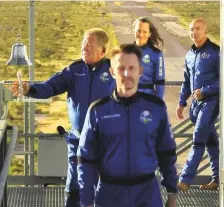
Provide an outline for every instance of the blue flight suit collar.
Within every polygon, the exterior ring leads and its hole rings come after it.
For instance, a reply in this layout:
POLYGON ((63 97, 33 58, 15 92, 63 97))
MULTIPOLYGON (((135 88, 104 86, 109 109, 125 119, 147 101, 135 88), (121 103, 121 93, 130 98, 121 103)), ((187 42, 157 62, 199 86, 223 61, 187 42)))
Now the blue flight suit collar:
POLYGON ((196 46, 194 43, 191 47, 191 49, 195 52, 196 52, 203 49, 204 48, 209 44, 211 43, 210 39, 208 37, 205 42, 200 48, 196 47, 196 46))
POLYGON ((129 105, 137 101, 138 97, 138 93, 137 92, 133 95, 129 97, 120 97, 117 92, 117 90, 113 90, 115 91, 112 93, 112 98, 118 103, 125 105, 129 105))
POLYGON ((105 56, 104 58, 100 60, 100 61, 95 64, 86 64, 90 71, 92 72, 96 71, 96 72, 100 70, 102 65, 105 63, 107 58, 105 56))

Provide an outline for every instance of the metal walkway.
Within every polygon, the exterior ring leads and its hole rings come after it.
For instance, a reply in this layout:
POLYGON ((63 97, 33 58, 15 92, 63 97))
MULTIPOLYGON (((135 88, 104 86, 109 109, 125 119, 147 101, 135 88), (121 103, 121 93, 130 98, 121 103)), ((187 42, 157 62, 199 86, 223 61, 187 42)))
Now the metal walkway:
MULTIPOLYGON (((12 187, 8 186, 8 199, 7 203, 8 203, 7 207, 63 207, 64 199, 64 186, 44 187, 12 187)), ((219 198, 218 191, 202 191, 197 187, 193 187, 187 192, 179 192, 177 201, 178 207, 219 207, 219 198)), ((164 188, 162 188, 162 193, 163 201, 167 200, 166 199, 166 192, 164 188)))

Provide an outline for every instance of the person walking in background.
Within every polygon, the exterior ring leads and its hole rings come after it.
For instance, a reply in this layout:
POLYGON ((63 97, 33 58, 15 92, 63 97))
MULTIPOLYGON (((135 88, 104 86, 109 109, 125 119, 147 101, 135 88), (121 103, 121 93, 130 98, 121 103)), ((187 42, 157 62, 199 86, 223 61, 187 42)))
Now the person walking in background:
POLYGON ((155 27, 148 17, 140 17, 134 21, 133 26, 135 40, 135 44, 141 48, 142 54, 142 58, 141 62, 143 69, 143 73, 140 79, 139 84, 139 91, 156 95, 160 98, 163 99, 165 87, 164 88, 165 80, 165 71, 163 54, 159 48, 159 47, 163 46, 163 41, 155 27))
POLYGON ((80 187, 80 202, 81 206, 90 207, 94 207, 94 196, 95 198, 95 207, 163 207, 159 185, 155 173, 158 166, 163 177, 161 183, 166 187, 168 194, 167 207, 176 207, 177 179, 177 173, 175 165, 176 159, 176 145, 172 135, 171 128, 167 115, 165 102, 157 97, 150 94, 142 93, 137 91, 139 79, 142 74, 141 59, 141 50, 136 44, 125 44, 112 51, 110 73, 116 81, 116 88, 111 95, 96 101, 91 104, 88 110, 80 139, 79 146, 77 153, 78 161, 78 179, 80 187), (97 169, 100 175, 100 179, 96 191, 96 196, 93 186, 92 177, 97 169))
MULTIPOLYGON (((57 73, 45 82, 30 85, 24 81, 23 86, 23 94, 30 97, 37 98, 47 98, 67 92, 67 99, 68 113, 71 123, 71 129, 65 137, 67 142, 68 150, 68 167, 65 191, 66 192, 65 203, 65 207, 79 207, 79 187, 77 181, 77 161, 76 154, 80 135, 88 107, 92 101, 111 94, 112 91, 115 85, 114 81, 109 72, 110 64, 110 60, 105 58, 106 53, 109 45, 109 38, 107 33, 101 28, 93 28, 85 31, 81 49, 82 58, 76 61, 58 73, 57 73)), ((19 96, 19 85, 17 81, 13 85, 12 90, 15 96, 19 96)), ((97 171, 92 178, 96 184, 98 180, 98 175, 97 171)))
POLYGON ((207 36, 207 25, 204 19, 196 19, 191 22, 190 27, 190 37, 194 43, 188 52, 185 59, 185 64, 184 81, 182 85, 179 99, 179 103, 176 110, 176 114, 179 119, 184 119, 183 114, 184 108, 187 104, 187 99, 192 95, 192 103, 190 109, 190 117, 195 126, 193 134, 193 143, 186 163, 179 178, 178 188, 185 191, 188 190, 193 181, 197 171, 197 169, 201 161, 206 147, 207 149, 210 160, 210 165, 213 173, 212 176, 212 180, 209 184, 201 185, 200 189, 208 189, 212 190, 217 188, 219 184, 219 148, 218 137, 214 123, 219 113, 219 94, 220 62, 220 50, 219 46, 209 40, 207 36))

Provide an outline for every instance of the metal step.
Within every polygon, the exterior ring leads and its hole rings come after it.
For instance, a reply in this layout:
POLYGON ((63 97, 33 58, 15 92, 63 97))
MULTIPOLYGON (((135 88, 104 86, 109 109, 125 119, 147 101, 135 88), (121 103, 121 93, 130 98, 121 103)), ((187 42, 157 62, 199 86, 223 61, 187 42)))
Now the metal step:
POLYGON ((8 185, 8 192, 7 207, 63 207, 64 205, 64 186, 58 187, 60 186, 50 187, 9 187, 8 185))
MULTIPOLYGON (((42 187, 14 187, 8 186, 8 203, 7 207, 64 207, 64 186, 42 187)), ((177 204, 178 202, 178 207, 219 207, 219 198, 218 191, 203 191, 196 187, 192 187, 189 191, 185 192, 179 192, 178 197, 177 204)), ((167 200, 166 199, 166 192, 164 188, 161 188, 163 201, 167 200)))

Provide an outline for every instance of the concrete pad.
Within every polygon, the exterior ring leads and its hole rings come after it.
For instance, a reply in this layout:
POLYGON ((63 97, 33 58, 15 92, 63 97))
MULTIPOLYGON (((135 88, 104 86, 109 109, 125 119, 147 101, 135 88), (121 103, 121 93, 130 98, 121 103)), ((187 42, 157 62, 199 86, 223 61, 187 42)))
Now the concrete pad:
POLYGON ((119 35, 125 34, 128 35, 132 34, 132 31, 130 27, 116 26, 114 26, 116 32, 120 34, 119 35))
POLYGON ((174 16, 170 14, 156 13, 152 13, 151 15, 157 18, 161 21, 167 21, 165 22, 172 21, 177 21, 178 19, 178 17, 176 16, 174 16))
POLYGON ((166 72, 166 80, 169 81, 183 81, 184 68, 185 68, 184 64, 185 60, 185 57, 166 57, 165 55, 164 59, 166 72))
POLYGON ((142 6, 135 5, 131 6, 120 6, 123 8, 138 8, 141 9, 146 7, 144 6, 142 6))
POLYGON ((176 35, 183 37, 187 37, 189 36, 189 32, 183 27, 175 22, 161 22, 162 26, 167 30, 173 34, 176 35))
POLYGON ((126 13, 109 13, 111 16, 116 18, 125 17, 126 18, 130 16, 130 14, 126 13))

